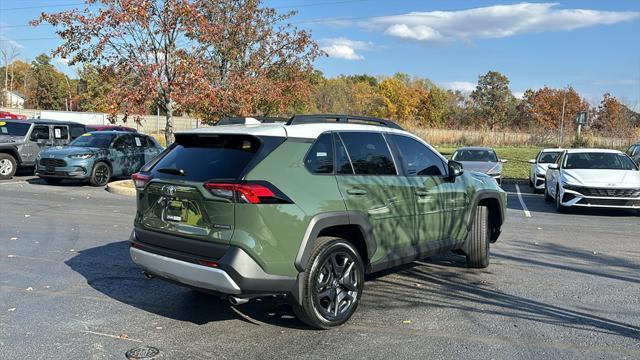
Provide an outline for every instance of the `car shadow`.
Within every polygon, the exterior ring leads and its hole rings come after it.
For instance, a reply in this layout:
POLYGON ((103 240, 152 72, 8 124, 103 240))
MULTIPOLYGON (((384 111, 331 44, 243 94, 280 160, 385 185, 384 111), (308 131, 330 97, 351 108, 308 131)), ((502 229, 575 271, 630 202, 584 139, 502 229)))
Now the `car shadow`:
MULTIPOLYGON (((560 327, 637 339, 640 335, 640 326, 627 323, 579 310, 553 304, 533 298, 528 298, 500 290, 489 281, 491 270, 451 269, 464 267, 464 258, 453 254, 432 257, 428 262, 418 261, 406 266, 394 269, 395 276, 388 278, 389 273, 381 273, 369 278, 362 306, 378 308, 382 311, 392 308, 414 308, 458 310, 471 314, 486 314, 547 324, 560 327)), ((560 270, 575 270, 568 267, 561 267, 560 270)), ((585 275, 597 275, 586 271, 585 275)))
POLYGON ((288 305, 283 299, 276 297, 268 297, 252 300, 247 305, 232 306, 228 301, 217 296, 197 291, 155 278, 147 279, 142 272, 130 259, 128 241, 121 241, 79 251, 77 255, 65 262, 67 266, 84 277, 88 285, 107 296, 118 301, 151 313, 177 320, 189 322, 200 325, 215 321, 238 319, 256 324, 262 323, 289 328, 307 328, 304 324, 298 321, 288 305))

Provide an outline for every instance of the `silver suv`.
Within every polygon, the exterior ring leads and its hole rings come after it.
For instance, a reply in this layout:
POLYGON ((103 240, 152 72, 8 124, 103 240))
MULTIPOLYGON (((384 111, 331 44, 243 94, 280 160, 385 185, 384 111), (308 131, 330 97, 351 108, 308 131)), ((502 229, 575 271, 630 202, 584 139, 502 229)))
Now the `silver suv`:
POLYGON ((631 145, 627 151, 627 153, 639 166, 640 164, 640 142, 637 143, 632 145, 631 145))
POLYGON ((0 179, 11 179, 14 175, 17 169, 23 167, 32 167, 36 165, 35 161, 37 156, 42 149, 54 146, 63 146, 68 144, 72 140, 86 132, 85 125, 73 122, 51 120, 34 119, 30 120, 0 120, 0 179))

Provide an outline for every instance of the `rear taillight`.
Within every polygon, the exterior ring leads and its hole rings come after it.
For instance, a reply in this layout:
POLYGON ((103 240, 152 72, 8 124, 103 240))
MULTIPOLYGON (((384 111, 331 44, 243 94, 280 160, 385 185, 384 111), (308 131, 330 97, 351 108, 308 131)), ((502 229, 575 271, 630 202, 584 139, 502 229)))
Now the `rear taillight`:
POLYGON ((146 184, 151 180, 150 176, 139 173, 134 173, 131 177, 133 181, 136 188, 137 189, 143 189, 146 184))
POLYGON ((214 261, 205 260, 201 260, 200 259, 199 264, 202 265, 209 267, 215 268, 219 266, 219 263, 214 261))
POLYGON ((265 182, 255 183, 257 182, 241 183, 227 183, 209 182, 204 184, 204 187, 210 191, 213 195, 225 198, 242 203, 261 204, 292 203, 292 201, 278 190, 271 184, 265 182))

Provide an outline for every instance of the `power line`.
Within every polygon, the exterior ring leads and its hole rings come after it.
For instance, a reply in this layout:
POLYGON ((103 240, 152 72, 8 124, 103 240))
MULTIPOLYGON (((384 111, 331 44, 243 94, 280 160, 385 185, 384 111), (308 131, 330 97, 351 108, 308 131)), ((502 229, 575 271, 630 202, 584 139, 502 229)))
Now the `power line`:
MULTIPOLYGON (((44 8, 61 7, 72 6, 85 5, 85 3, 69 3, 65 4, 56 4, 58 5, 51 4, 47 5, 27 6, 22 7, 4 8, 0 8, 0 11, 11 11, 16 10, 35 9, 44 8)), ((100 4, 95 4, 98 5, 100 4)))

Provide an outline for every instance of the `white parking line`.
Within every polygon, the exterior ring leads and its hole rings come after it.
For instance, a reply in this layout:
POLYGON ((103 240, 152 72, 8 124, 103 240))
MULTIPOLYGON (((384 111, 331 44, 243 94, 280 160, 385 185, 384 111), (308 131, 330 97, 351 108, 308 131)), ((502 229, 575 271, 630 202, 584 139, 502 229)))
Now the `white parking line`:
POLYGON ((0 182, 0 185, 17 184, 21 184, 26 182, 24 181, 14 181, 12 182, 0 182))
POLYGON ((526 206, 524 201, 518 184, 515 184, 517 195, 522 206, 525 216, 526 217, 531 217, 531 213, 530 212, 526 206))

